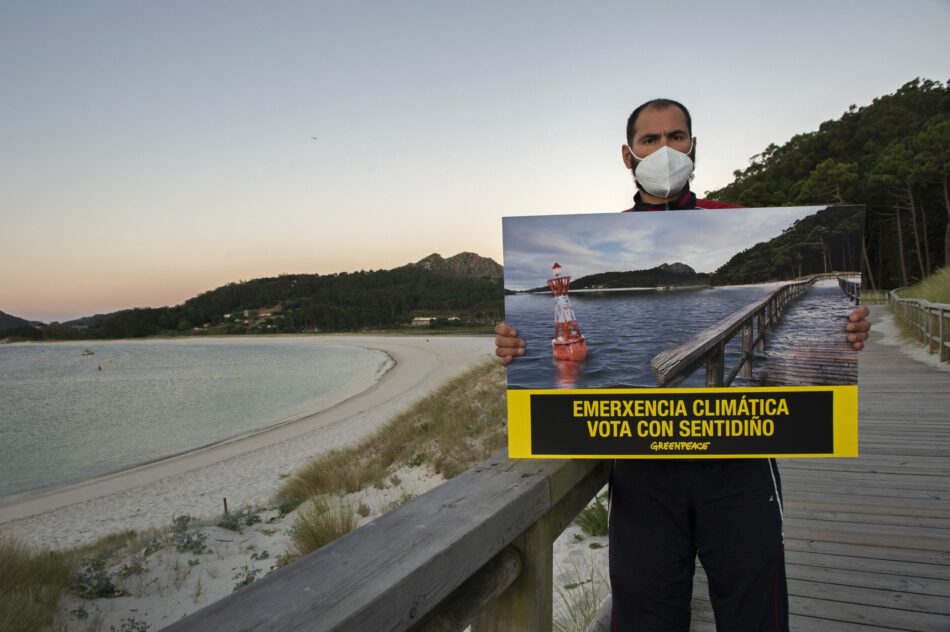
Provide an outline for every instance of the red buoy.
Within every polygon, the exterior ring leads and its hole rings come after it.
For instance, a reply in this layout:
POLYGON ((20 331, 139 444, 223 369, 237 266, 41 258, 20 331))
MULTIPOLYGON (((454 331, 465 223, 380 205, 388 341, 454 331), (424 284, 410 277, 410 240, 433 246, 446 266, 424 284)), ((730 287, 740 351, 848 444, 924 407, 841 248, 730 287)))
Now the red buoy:
POLYGON ((582 335, 569 300, 567 296, 570 282, 570 276, 561 276, 561 265, 555 263, 552 268, 554 277, 546 281, 555 298, 555 313, 554 336, 552 343, 553 355, 556 360, 567 361, 581 361, 585 359, 587 354, 586 338, 582 335))

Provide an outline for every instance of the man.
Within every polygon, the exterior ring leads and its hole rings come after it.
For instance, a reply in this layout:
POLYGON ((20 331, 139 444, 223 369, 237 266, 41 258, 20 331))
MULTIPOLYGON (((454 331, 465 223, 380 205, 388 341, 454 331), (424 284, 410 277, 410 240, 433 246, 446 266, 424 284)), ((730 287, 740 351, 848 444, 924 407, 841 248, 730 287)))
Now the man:
MULTIPOLYGON (((688 631, 695 559, 698 554, 706 572, 718 631, 728 632, 788 631, 788 604, 782 541, 781 487, 777 467, 771 459, 623 460, 616 460, 611 474, 610 569, 613 598, 612 629, 619 632, 688 631)), ((631 211, 736 208, 732 204, 696 198, 688 183, 695 163, 696 139, 692 134, 690 113, 680 102, 658 98, 637 108, 627 121, 627 143, 620 148, 624 165, 632 171, 637 191, 631 211)), ((496 328, 496 352, 504 366, 525 352, 525 345, 514 329, 501 322, 496 328)), ((855 350, 862 349, 870 328, 866 306, 852 310, 845 331, 855 350)))

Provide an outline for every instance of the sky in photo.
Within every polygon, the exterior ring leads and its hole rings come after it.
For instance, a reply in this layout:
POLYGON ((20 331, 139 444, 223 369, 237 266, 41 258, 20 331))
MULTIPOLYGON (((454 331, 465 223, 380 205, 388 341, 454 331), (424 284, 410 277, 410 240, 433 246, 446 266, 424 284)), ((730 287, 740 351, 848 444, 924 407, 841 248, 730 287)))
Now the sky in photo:
POLYGON ((532 216, 504 218, 505 287, 514 291, 540 287, 552 276, 552 265, 557 263, 574 279, 599 272, 645 270, 667 263, 685 263, 698 272, 712 273, 736 254, 760 242, 767 241, 779 235, 796 221, 815 213, 825 207, 785 207, 769 209, 738 209, 714 212, 699 210, 664 213, 606 213, 542 217, 532 216))
POLYGON ((918 77, 945 80, 950 74, 950 4, 944 0, 766 3, 741 0, 718 2, 338 2, 82 2, 0 2, 0 311, 47 322, 137 306, 173 305, 225 283, 285 273, 323 273, 395 267, 427 256, 471 251, 502 261, 501 216, 615 212, 630 207, 634 186, 619 157, 626 119, 633 108, 652 97, 670 97, 684 102, 692 112, 697 145, 696 192, 720 188, 770 143, 781 144, 918 77))

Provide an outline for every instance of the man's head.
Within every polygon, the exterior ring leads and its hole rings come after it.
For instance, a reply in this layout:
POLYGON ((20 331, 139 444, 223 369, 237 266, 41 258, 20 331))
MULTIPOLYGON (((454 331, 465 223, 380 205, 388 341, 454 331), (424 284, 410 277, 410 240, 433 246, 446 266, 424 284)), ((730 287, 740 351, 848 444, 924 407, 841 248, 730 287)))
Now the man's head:
MULTIPOLYGON (((695 163, 695 153, 696 139, 692 136, 691 125, 691 117, 687 109, 679 102, 667 99, 655 99, 645 103, 632 112, 627 123, 627 144, 622 147, 622 155, 626 168, 634 170, 640 162, 662 147, 667 146, 690 157, 695 163)), ((638 187, 643 191, 642 187, 638 183, 638 187)), ((656 201, 656 196, 650 196, 656 201)))

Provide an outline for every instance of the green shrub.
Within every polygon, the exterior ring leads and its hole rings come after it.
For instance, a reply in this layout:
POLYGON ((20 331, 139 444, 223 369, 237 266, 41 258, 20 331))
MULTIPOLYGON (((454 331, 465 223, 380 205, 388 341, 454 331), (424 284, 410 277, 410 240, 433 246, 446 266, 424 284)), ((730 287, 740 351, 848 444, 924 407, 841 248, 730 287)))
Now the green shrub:
POLYGON ((207 548, 204 543, 207 538, 206 534, 196 531, 190 530, 189 525, 192 520, 191 516, 186 514, 178 516, 173 519, 172 536, 172 542, 175 546, 177 551, 181 553, 189 552, 195 554, 201 554, 206 552, 207 548))
POLYGON ((78 595, 86 599, 109 598, 120 596, 123 592, 113 581, 106 568, 106 561, 102 558, 84 560, 84 568, 74 575, 71 587, 78 595))
POLYGON ((576 520, 576 522, 585 533, 591 536, 604 536, 608 535, 608 510, 601 497, 595 497, 591 504, 580 513, 576 520))

